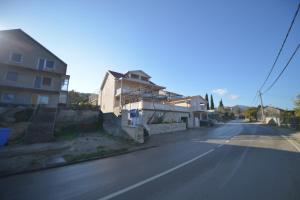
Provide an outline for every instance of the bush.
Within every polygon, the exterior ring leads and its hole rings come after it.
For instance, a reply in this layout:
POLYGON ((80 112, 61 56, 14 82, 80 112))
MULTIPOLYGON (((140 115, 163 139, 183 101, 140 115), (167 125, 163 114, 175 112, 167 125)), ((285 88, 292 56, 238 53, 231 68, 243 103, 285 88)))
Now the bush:
POLYGON ((100 109, 99 106, 94 105, 86 103, 87 104, 78 104, 80 105, 75 104, 71 104, 67 106, 68 109, 79 110, 98 110, 100 109))
POLYGON ((25 122, 29 121, 29 120, 33 114, 33 110, 32 108, 28 108, 26 109, 15 113, 14 116, 16 122, 25 122))
POLYGON ((103 129, 103 125, 104 119, 103 113, 100 109, 98 116, 98 127, 99 129, 103 129))

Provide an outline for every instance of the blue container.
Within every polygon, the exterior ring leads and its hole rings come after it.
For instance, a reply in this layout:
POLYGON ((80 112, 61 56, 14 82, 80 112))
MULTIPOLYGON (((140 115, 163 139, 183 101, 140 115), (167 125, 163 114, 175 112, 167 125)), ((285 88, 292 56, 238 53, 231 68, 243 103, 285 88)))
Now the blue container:
POLYGON ((0 128, 0 146, 4 146, 7 142, 8 141, 8 137, 10 133, 11 130, 8 128, 0 128))

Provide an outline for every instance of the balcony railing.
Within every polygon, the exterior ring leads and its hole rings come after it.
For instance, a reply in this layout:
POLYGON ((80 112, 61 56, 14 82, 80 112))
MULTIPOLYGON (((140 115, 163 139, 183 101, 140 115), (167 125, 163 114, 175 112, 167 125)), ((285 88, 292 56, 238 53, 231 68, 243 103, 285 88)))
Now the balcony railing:
POLYGON ((137 92, 131 89, 127 88, 118 88, 116 91, 116 92, 115 96, 119 96, 121 94, 128 94, 133 93, 131 94, 136 93, 137 93, 137 92))
POLYGON ((143 110, 141 109, 154 110, 161 110, 177 112, 189 112, 189 108, 184 107, 180 106, 178 106, 170 104, 155 103, 151 102, 144 101, 141 101, 137 102, 124 105, 123 108, 124 109, 128 110, 132 109, 136 109, 143 110))

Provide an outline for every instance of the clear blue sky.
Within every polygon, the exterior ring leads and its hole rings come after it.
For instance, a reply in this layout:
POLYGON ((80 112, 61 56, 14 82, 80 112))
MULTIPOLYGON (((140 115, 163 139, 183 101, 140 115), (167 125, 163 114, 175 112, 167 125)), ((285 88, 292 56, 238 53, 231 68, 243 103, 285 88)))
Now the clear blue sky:
MULTIPOLYGON (((263 81, 270 68, 288 28, 297 6, 298 0, 253 0, 249 1, 233 0, 213 0, 199 1, 183 0, 179 1, 171 0, 142 0, 70 1, 51 0, 47 1, 30 1, 0 0, 0 29, 21 28, 53 52, 68 64, 68 72, 71 76, 70 83, 70 88, 83 92, 92 92, 98 89, 105 73, 109 69, 121 72, 136 69, 141 69, 151 75, 154 82, 164 86, 169 90, 188 95, 194 95, 214 92, 215 105, 223 94, 224 105, 250 104, 259 86, 263 81)), ((271 91, 263 97, 266 104, 292 109, 295 96, 300 93, 300 51, 283 76, 271 91)), ((300 40, 300 16, 299 14, 286 46, 273 74, 271 80, 277 75, 300 40)))

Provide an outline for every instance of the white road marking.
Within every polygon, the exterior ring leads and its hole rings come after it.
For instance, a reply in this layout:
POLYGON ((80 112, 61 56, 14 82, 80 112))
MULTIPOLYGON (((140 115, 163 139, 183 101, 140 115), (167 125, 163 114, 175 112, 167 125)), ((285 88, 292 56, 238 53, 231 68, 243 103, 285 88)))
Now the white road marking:
POLYGON ((288 137, 284 135, 279 135, 282 137, 286 140, 294 147, 295 147, 295 149, 299 152, 300 152, 300 148, 298 146, 294 141, 289 139, 288 137))
POLYGON ((223 144, 219 144, 217 147, 219 148, 225 145, 223 144))
POLYGON ((229 140, 224 141, 227 143, 229 143, 229 140))
POLYGON ((189 164, 201 158, 214 151, 216 149, 212 149, 208 151, 193 158, 170 169, 160 173, 156 175, 139 182, 135 184, 120 190, 116 192, 110 194, 99 199, 97 200, 108 200, 115 197, 127 192, 145 184, 152 181, 157 179, 172 172, 189 164))

